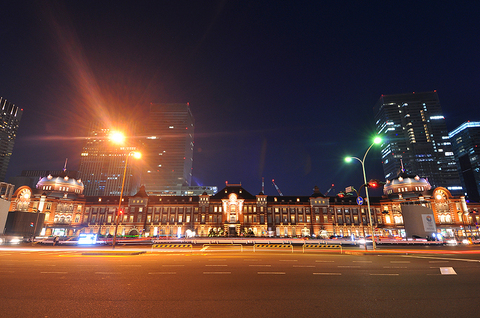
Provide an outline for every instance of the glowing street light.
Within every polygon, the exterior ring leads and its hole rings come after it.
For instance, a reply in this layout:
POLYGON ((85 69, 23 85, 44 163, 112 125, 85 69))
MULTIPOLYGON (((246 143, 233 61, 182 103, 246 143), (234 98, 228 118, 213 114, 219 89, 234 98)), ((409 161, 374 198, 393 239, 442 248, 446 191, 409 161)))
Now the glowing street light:
POLYGON ((115 143, 118 144, 123 144, 126 138, 124 134, 122 132, 114 131, 109 136, 110 140, 115 143))
POLYGON ((368 153, 373 146, 382 142, 382 140, 380 137, 376 137, 373 142, 364 154, 363 159, 356 157, 350 156, 352 157, 346 157, 345 160, 346 162, 350 162, 354 159, 360 162, 362 166, 363 175, 365 188, 367 205, 368 213, 370 221, 370 225, 372 233, 372 242, 373 250, 377 249, 376 248, 373 222, 371 213, 369 196, 368 189, 368 185, 366 176, 365 165, 365 160, 368 153))

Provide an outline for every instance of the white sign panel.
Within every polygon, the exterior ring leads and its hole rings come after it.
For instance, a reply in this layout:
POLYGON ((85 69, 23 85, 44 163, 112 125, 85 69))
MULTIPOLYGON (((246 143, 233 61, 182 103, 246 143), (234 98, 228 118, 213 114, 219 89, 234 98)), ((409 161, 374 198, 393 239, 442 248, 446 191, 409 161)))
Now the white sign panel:
POLYGON ((425 232, 436 232, 436 228, 434 216, 430 214, 422 214, 422 219, 425 232))

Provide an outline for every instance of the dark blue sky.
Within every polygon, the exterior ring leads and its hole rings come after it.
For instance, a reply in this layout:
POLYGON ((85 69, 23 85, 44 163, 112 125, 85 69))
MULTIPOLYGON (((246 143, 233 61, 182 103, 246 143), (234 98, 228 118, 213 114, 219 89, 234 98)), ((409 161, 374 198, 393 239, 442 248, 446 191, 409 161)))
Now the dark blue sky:
MULTIPOLYGON (((285 195, 309 195, 316 184, 323 193, 334 183, 336 193, 349 185, 359 186, 362 182, 360 163, 344 164, 343 157, 347 154, 362 156, 369 145, 374 126, 372 108, 381 95, 437 90, 450 131, 466 120, 479 120, 478 97, 480 79, 479 44, 480 2, 476 1, 378 1, 82 1, 12 1, 0 5, 2 16, 0 35, 0 96, 25 109, 9 170, 8 176, 18 175, 23 169, 62 169, 65 158, 69 157, 69 169, 77 169, 86 126, 92 118, 143 117, 150 102, 189 102, 196 121, 193 179, 199 184, 223 186, 225 181, 241 184, 254 195, 261 190, 261 177, 266 177, 265 192, 273 196, 277 192, 269 180, 274 179, 285 195)), ((373 148, 367 159, 368 178, 383 178, 379 151, 373 148)))

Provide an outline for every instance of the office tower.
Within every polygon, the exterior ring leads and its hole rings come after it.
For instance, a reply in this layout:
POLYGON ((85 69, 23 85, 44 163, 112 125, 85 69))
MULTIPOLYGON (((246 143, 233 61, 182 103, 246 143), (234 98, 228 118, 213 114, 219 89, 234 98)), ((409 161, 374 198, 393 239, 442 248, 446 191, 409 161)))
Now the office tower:
MULTIPOLYGON (((137 148, 134 142, 136 138, 127 138, 125 145, 121 146, 114 143, 110 140, 110 136, 114 131, 106 127, 104 123, 94 122, 90 126, 80 159, 79 177, 84 185, 84 190, 83 194, 87 196, 119 196, 121 191, 123 177, 127 156, 131 155, 137 148)), ((129 159, 127 163, 125 178, 124 195, 131 195, 137 192, 139 185, 139 174, 138 170, 139 164, 135 159, 129 159)), ((128 136, 133 136, 134 126, 132 123, 127 129, 122 132, 128 136)))
POLYGON ((458 167, 463 188, 466 192, 469 200, 480 202, 480 122, 465 122, 449 134, 456 160, 458 164, 457 167, 458 167))
POLYGON ((167 194, 172 190, 191 185, 192 168, 193 160, 194 132, 194 119, 190 109, 189 104, 171 103, 173 104, 150 104, 150 110, 144 132, 145 136, 144 143, 144 159, 146 166, 142 175, 142 184, 145 185, 146 192, 150 195, 167 194))
POLYGON ((454 192, 461 190, 460 182, 453 152, 437 92, 432 92, 389 95, 382 95, 374 108, 377 133, 384 139, 381 147, 383 168, 386 179, 391 179, 397 176, 402 170, 408 174, 426 177, 433 187, 443 186, 454 192))
POLYGON ((16 106, 2 97, 0 97, 1 117, 0 140, 0 181, 4 181, 7 171, 11 155, 12 155, 14 145, 22 114, 23 114, 23 109, 21 109, 16 106))

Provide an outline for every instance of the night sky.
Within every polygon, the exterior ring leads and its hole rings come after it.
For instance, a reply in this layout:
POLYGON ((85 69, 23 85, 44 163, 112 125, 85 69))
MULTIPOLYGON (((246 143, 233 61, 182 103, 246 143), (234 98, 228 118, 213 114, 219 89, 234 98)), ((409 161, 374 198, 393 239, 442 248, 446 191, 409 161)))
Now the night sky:
MULTIPOLYGON (((274 179, 284 195, 310 195, 315 184, 325 193, 333 182, 337 193, 350 184, 358 188, 362 183, 361 165, 357 162, 345 164, 342 158, 347 154, 362 157, 369 145, 374 132, 373 107, 382 94, 394 94, 437 90, 449 130, 468 120, 480 120, 478 99, 480 78, 480 1, 474 1, 177 1, 83 1, 3 1, 0 7, 2 14, 0 33, 0 95, 24 110, 7 178, 27 169, 60 170, 68 157, 68 169, 77 170, 86 127, 91 119, 100 118, 114 123, 121 118, 144 118, 151 102, 189 102, 196 121, 193 178, 195 184, 223 187, 225 182, 242 184, 247 191, 257 195, 261 190, 261 179, 265 176, 265 191, 269 196, 278 194, 270 181, 274 179)), ((367 177, 383 179, 380 152, 374 147, 367 158, 367 177)))

